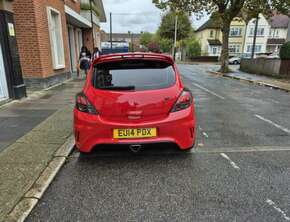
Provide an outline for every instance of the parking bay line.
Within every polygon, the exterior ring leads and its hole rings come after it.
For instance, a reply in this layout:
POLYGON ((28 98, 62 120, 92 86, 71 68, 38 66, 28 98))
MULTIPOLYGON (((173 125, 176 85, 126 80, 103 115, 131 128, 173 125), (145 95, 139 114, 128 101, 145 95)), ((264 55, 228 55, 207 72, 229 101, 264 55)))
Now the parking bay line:
POLYGON ((202 132, 203 136, 206 136, 204 137, 209 138, 208 134, 206 132, 202 132))
POLYGON ((276 123, 275 123, 272 121, 261 116, 256 114, 255 116, 259 119, 270 124, 283 131, 287 133, 288 134, 290 134, 290 130, 276 123))
POLYGON ((196 86, 196 87, 201 89, 209 93, 210 94, 215 96, 223 100, 226 99, 222 96, 221 96, 214 92, 196 83, 192 83, 192 85, 196 86))
POLYGON ((237 164, 230 159, 229 156, 224 153, 219 154, 224 158, 229 161, 233 168, 238 169, 236 170, 240 170, 239 166, 237 166, 237 164))
POLYGON ((285 220, 290 221, 290 217, 288 217, 284 211, 280 208, 278 207, 276 203, 269 199, 267 199, 266 202, 269 206, 271 206, 278 212, 282 215, 285 220))

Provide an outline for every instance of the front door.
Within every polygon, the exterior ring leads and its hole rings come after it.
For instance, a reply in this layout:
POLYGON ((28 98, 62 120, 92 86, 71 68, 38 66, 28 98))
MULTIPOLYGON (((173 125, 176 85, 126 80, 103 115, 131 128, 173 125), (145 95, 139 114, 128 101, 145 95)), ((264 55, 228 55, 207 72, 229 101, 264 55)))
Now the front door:
POLYGON ((217 53, 217 47, 213 47, 212 50, 213 55, 216 55, 217 53))
POLYGON ((3 56, 1 44, 0 42, 0 101, 8 98, 9 97, 8 94, 7 82, 6 77, 4 64, 3 57, 3 56))

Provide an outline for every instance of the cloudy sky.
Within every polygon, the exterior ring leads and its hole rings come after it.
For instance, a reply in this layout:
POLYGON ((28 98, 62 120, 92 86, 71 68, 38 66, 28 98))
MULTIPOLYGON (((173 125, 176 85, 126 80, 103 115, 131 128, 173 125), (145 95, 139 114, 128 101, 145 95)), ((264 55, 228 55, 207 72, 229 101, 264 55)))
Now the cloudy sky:
MULTIPOLYGON (((152 0, 103 0, 104 5, 107 17, 107 23, 102 24, 102 29, 109 33, 109 13, 112 12, 113 30, 114 33, 118 32, 123 33, 130 31, 135 32, 133 33, 138 33, 142 31, 155 32, 157 29, 160 23, 162 12, 158 9, 152 4, 152 0)), ((206 19, 205 17, 198 20, 193 17, 192 20, 193 27, 198 28, 206 19)))

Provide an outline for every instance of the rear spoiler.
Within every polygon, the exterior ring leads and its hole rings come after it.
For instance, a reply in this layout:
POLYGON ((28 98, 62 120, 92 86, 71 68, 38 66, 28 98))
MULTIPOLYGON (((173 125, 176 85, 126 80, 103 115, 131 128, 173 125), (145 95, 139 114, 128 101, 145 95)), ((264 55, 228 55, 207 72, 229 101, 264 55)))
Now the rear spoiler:
POLYGON ((172 57, 168 55, 163 54, 151 53, 122 53, 118 54, 113 54, 103 55, 93 61, 93 63, 94 65, 100 63, 113 61, 117 61, 125 59, 142 59, 151 60, 149 59, 155 60, 164 61, 170 64, 174 64, 174 61, 172 57))

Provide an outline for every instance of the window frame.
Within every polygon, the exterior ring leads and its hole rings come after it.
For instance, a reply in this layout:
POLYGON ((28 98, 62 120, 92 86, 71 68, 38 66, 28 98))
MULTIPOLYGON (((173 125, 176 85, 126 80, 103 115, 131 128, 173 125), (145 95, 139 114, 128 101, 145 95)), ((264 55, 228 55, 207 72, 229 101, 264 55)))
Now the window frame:
POLYGON ((64 48, 63 35, 63 31, 61 17, 61 13, 57 10, 56 9, 49 6, 47 7, 48 25, 48 29, 50 41, 51 53, 53 68, 54 70, 63 69, 65 68, 65 57, 64 48), (53 22, 52 17, 52 13, 54 13, 58 15, 59 32, 60 34, 59 42, 61 47, 57 47, 57 56, 55 54, 55 45, 56 43, 53 36, 52 23, 53 22), (57 57, 61 57, 60 58, 61 62, 58 61, 57 57))
POLYGON ((229 52, 232 53, 241 53, 241 45, 239 44, 229 44, 229 52), (235 50, 230 50, 233 49, 235 50))
MULTIPOLYGON (((262 51, 262 44, 256 44, 255 47, 255 53, 261 53, 262 51), (257 50, 259 47, 260 50, 259 51, 257 50)), ((252 46, 252 44, 248 44, 247 47, 247 53, 253 52, 252 51, 253 44, 252 46), (249 48, 250 50, 251 51, 248 50, 249 48)))
MULTIPOLYGON (((258 27, 257 30, 257 37, 264 37, 265 35, 265 29, 266 31, 265 27, 258 27), (263 33, 261 34, 258 32, 260 31, 263 30, 263 33)), ((255 27, 251 27, 250 29, 250 33, 249 36, 253 37, 255 33, 255 27)))
POLYGON ((242 28, 240 27, 231 27, 230 30, 230 35, 228 36, 233 37, 241 37, 242 35, 242 28), (233 33, 237 33, 238 34, 233 34, 233 33))

